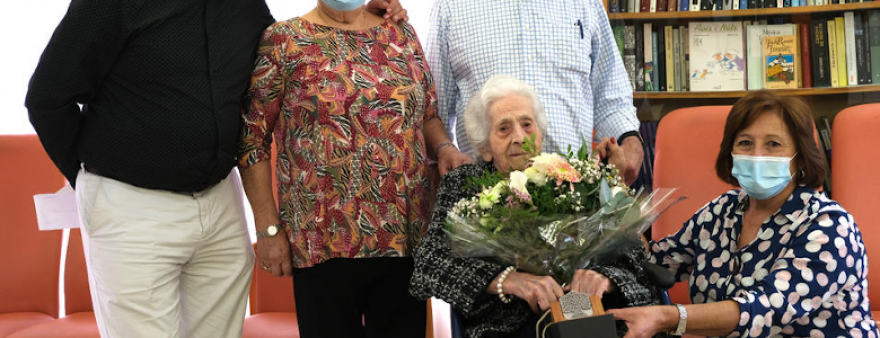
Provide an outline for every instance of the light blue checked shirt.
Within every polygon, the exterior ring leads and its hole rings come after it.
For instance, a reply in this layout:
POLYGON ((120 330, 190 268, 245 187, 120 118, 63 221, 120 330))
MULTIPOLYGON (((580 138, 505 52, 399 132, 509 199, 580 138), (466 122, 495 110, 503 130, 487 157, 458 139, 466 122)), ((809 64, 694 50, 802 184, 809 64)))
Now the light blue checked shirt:
POLYGON ((463 125, 463 115, 468 100, 493 75, 504 74, 516 77, 530 84, 537 91, 547 112, 549 129, 544 142, 544 151, 565 151, 569 145, 575 150, 580 147, 582 138, 589 140, 596 127, 595 142, 605 137, 618 137, 625 132, 638 130, 639 124, 632 101, 632 88, 618 51, 603 4, 600 0, 437 0, 432 11, 432 29, 428 41, 426 54, 434 77, 439 100, 439 114, 448 127, 455 122, 454 134, 461 151, 474 155, 463 125))

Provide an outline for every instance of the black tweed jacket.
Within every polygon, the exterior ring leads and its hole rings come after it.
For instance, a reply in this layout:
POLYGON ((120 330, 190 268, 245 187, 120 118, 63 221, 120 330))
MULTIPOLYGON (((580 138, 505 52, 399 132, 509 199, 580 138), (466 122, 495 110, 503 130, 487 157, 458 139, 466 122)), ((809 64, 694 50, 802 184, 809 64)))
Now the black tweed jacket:
MULTIPOLYGON (((490 163, 462 165, 445 176, 440 184, 437 200, 428 232, 414 252, 415 268, 411 281, 410 294, 420 299, 426 299, 433 296, 442 299, 461 312, 464 318, 464 332, 468 338, 502 337, 517 331, 526 324, 532 313, 526 301, 518 300, 505 305, 497 296, 485 293, 489 284, 506 267, 484 259, 453 257, 450 253, 450 239, 443 230, 447 212, 461 198, 474 195, 479 191, 467 188, 467 178, 479 176, 496 168, 490 163)), ((640 264, 648 257, 643 250, 635 250, 629 254, 622 256, 613 264, 593 269, 610 278, 617 286, 616 292, 603 297, 603 305, 607 308, 615 308, 659 304, 655 288, 647 281, 640 264)), ((618 332, 625 333, 625 325, 618 321, 618 332)))

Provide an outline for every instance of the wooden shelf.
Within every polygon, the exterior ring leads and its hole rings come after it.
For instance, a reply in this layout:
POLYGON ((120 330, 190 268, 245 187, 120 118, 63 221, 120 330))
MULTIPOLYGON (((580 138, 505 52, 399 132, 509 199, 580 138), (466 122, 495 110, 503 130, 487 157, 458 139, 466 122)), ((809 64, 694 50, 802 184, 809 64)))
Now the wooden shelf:
MULTIPOLYGON (((633 92, 634 99, 682 99, 705 98, 737 98, 745 96, 750 91, 722 91, 718 92, 633 92)), ((783 96, 810 96, 833 95, 868 92, 880 92, 880 84, 876 85, 866 85, 832 88, 815 88, 783 89, 775 90, 776 93, 783 96)))
POLYGON ((637 20, 688 19, 723 18, 736 17, 748 17, 801 14, 850 11, 856 10, 880 8, 880 1, 874 1, 870 2, 837 4, 830 5, 775 8, 727 10, 685 11, 659 12, 649 13, 609 13, 609 20, 637 20))

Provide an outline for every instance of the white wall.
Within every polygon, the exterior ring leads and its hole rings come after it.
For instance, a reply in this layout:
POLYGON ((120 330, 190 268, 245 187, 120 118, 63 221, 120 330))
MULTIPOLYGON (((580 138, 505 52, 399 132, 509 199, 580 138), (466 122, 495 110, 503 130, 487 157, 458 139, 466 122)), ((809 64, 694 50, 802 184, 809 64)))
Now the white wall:
MULTIPOLYGON (((66 12, 70 0, 5 0, 0 3, 0 45, 3 49, 0 53, 0 102, 4 103, 0 116, 0 134, 26 134, 33 133, 24 104, 28 82, 41 54, 58 23, 66 12)), ((409 12, 410 21, 422 39, 426 41, 429 28, 430 11, 434 0, 400 0, 409 12)), ((266 0, 276 20, 284 20, 306 13, 315 6, 318 0, 266 0)))

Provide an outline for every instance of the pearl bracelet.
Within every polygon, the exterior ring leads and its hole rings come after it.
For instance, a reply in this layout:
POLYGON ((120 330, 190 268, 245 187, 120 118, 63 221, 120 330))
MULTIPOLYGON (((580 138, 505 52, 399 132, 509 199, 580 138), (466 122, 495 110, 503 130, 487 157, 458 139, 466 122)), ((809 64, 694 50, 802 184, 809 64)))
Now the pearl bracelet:
POLYGON ((503 289, 502 285, 507 276, 516 269, 514 266, 508 266, 500 275, 498 281, 496 285, 498 295, 502 302, 506 304, 510 303, 512 301, 512 297, 503 293, 503 289))

